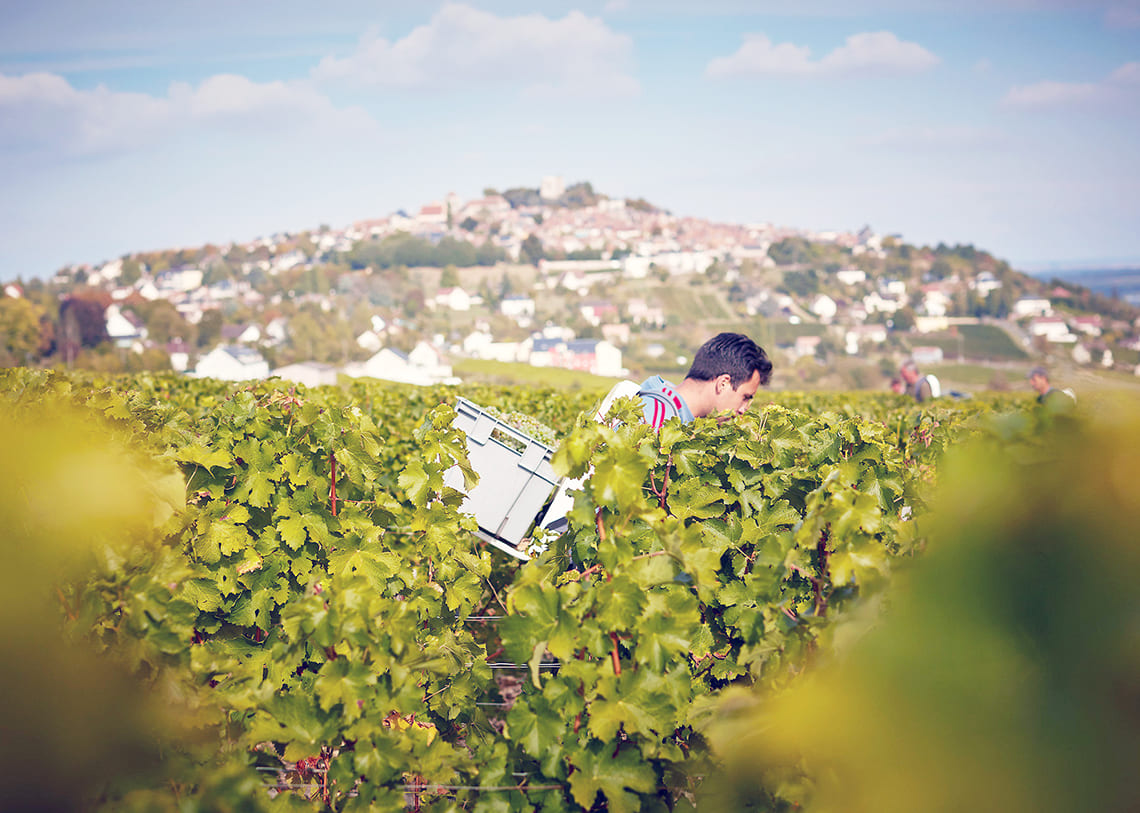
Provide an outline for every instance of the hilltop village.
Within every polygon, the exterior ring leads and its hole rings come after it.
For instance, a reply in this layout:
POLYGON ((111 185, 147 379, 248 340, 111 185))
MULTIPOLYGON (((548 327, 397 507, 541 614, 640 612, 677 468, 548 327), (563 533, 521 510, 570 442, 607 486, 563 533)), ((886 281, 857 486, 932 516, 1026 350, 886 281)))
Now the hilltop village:
POLYGON ((1018 387, 1031 362, 1140 375, 1140 309, 1071 284, 1030 278, 974 246, 914 246, 866 227, 856 232, 814 232, 763 224, 731 224, 675 215, 641 199, 610 198, 589 185, 548 177, 536 188, 486 189, 481 197, 465 201, 454 195, 385 217, 231 244, 135 253, 101 263, 64 267, 50 279, 9 282, 0 301, 0 364, 79 367, 107 371, 155 369, 234 381, 278 376, 310 385, 334 383, 341 374, 419 384, 459 381, 475 361, 564 368, 610 377, 682 373, 693 351, 708 335, 726 329, 747 331, 774 354, 778 387, 883 388, 903 358, 911 357, 927 368, 962 374, 983 389, 1018 387))

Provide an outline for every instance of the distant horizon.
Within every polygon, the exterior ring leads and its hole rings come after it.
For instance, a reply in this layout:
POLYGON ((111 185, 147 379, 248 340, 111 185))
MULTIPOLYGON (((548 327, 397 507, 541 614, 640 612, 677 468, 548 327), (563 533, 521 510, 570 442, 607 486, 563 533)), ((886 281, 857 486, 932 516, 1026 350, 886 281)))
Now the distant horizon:
POLYGON ((1016 269, 1031 276, 1038 277, 1053 274, 1067 274, 1074 275, 1121 272, 1140 272, 1140 259, 1124 260, 1101 260, 1096 260, 1050 263, 1023 264, 1022 266, 1012 266, 1016 269))
MULTIPOLYGON (((62 263, 39 274, 15 274, 7 277, 0 268, 0 283, 14 282, 18 279, 46 279, 65 267, 86 265, 96 267, 124 256, 199 248, 208 245, 249 244, 276 234, 295 234, 314 231, 326 224, 334 229, 344 229, 357 222, 389 216, 399 211, 411 211, 436 199, 429 196, 420 201, 398 206, 383 214, 365 215, 335 224, 326 219, 305 227, 278 227, 245 238, 211 239, 182 244, 131 249, 95 259, 78 259, 62 263)), ((926 246, 933 247, 939 243, 973 245, 975 249, 991 254, 998 260, 1007 262, 1013 270, 1038 278, 1055 274, 1076 275, 1119 271, 1140 273, 1140 256, 1129 258, 1114 257, 1016 262, 999 254, 991 248, 968 239, 923 241, 910 239, 896 230, 888 229, 874 229, 875 233, 898 236, 904 243, 917 247, 926 246)), ((861 227, 838 228, 788 223, 771 223, 776 227, 811 233, 832 232, 856 233, 861 227)), ((743 218, 712 218, 690 213, 679 212, 654 200, 648 201, 676 217, 687 217, 722 223, 744 224, 756 221, 743 218)), ((538 188, 537 181, 533 187, 522 183, 509 186, 489 186, 484 187, 504 190, 515 187, 538 188)), ((645 195, 610 195, 611 198, 645 199, 645 195)), ((595 191, 604 195, 608 193, 594 185, 595 191)), ((475 199, 476 194, 465 199, 475 199)))

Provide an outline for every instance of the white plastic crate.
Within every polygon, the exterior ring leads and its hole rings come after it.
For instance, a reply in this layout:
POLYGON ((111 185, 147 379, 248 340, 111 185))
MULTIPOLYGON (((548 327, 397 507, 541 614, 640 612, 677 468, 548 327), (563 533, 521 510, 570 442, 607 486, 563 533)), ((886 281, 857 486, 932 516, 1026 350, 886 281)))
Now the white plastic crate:
MULTIPOLYGON (((467 493, 461 510, 476 517, 482 537, 499 548, 519 558, 530 558, 517 548, 530 530, 558 482, 550 463, 554 450, 493 416, 473 402, 460 397, 456 403, 457 417, 454 425, 466 433, 468 459, 480 478, 478 484, 467 493), (522 452, 507 443, 512 442, 522 448, 522 452)), ((462 474, 456 466, 444 474, 445 485, 464 491, 462 474)))

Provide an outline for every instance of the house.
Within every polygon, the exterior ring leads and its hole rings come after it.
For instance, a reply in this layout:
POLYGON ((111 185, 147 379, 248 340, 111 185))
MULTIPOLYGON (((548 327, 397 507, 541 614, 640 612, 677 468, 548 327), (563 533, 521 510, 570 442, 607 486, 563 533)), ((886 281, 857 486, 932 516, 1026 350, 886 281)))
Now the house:
POLYGON ((949 328, 949 318, 943 315, 934 316, 930 315, 916 315, 914 322, 914 330, 918 333, 929 333, 945 331, 949 328))
POLYGON ((135 291, 143 298, 152 301, 161 298, 163 294, 159 290, 152 280, 148 279, 140 279, 135 286, 135 291))
POLYGON ((238 345, 220 345, 200 358, 194 370, 188 374, 198 378, 209 378, 232 381, 257 380, 267 378, 269 374, 268 362, 254 349, 238 345))
POLYGON ((117 347, 130 348, 135 342, 146 338, 147 330, 139 318, 133 312, 121 310, 117 304, 109 304, 104 314, 107 336, 117 347))
POLYGON ((3 292, 4 296, 14 298, 23 298, 23 290, 17 283, 8 283, 4 285, 3 292))
POLYGON ((383 341, 377 333, 371 330, 366 330, 356 337, 356 342, 359 347, 372 353, 378 353, 383 347, 383 341))
POLYGON ((454 312, 466 312, 470 310, 472 303, 472 297, 461 287, 440 288, 433 300, 434 306, 446 308, 454 312))
POLYGON ((410 355, 391 348, 384 348, 362 363, 356 363, 344 366, 344 374, 353 377, 368 377, 397 382, 426 386, 441 383, 458 383, 452 375, 451 367, 443 363, 441 358, 435 348, 425 342, 420 342, 410 355))
POLYGON ((337 370, 334 365, 312 361, 291 364, 274 370, 273 375, 280 378, 298 383, 308 387, 335 385, 337 381, 337 370))
POLYGON ((264 333, 264 338, 268 344, 273 345, 283 343, 288 337, 287 320, 283 317, 275 317, 266 326, 264 333))
POLYGON ((480 357, 483 350, 493 343, 493 337, 490 332, 484 329, 476 329, 463 338, 461 346, 462 352, 470 356, 480 357))
POLYGON ((923 298, 921 306, 926 315, 934 317, 945 317, 953 301, 941 284, 931 284, 923 287, 922 292, 923 298))
POLYGON ((251 323, 243 325, 223 325, 221 329, 221 337, 228 342, 235 342, 245 344, 254 344, 261 340, 261 330, 256 324, 251 323))
POLYGON ((585 339, 566 340, 554 339, 535 339, 531 348, 530 361, 531 366, 544 366, 583 371, 602 376, 620 377, 626 372, 621 365, 621 351, 615 346, 605 340, 585 339))
POLYGON ((441 202, 436 201, 422 206, 415 219, 419 224, 427 226, 435 226, 446 225, 448 218, 448 208, 441 202))
POLYGON ((914 346, 911 351, 911 358, 919 365, 942 363, 944 357, 942 348, 937 346, 914 346))
POLYGON ((825 294, 816 298, 810 307, 811 312, 820 318, 822 321, 827 322, 834 318, 838 311, 838 307, 835 301, 830 297, 825 294))
POLYGON ((845 285, 850 286, 861 283, 866 282, 866 274, 864 270, 851 266, 842 268, 836 272, 836 279, 845 285))
POLYGON ((976 292, 979 297, 984 298, 993 291, 1002 288, 1002 282, 996 279, 992 272, 984 271, 976 275, 970 283, 970 287, 976 292))
POLYGON ((158 290, 165 294, 190 292, 201 286, 204 278, 204 272, 199 268, 186 267, 188 268, 172 269, 159 273, 155 280, 158 290))
POLYGON ((398 381, 406 381, 410 374, 407 354, 392 348, 382 348, 367 360, 363 362, 347 364, 344 368, 345 374, 351 377, 367 377, 398 381))
POLYGON ((600 300, 591 300, 584 303, 579 307, 579 311, 582 316, 587 322, 596 327, 606 320, 616 320, 618 313, 617 307, 612 303, 600 300))
POLYGON ((648 276, 650 270, 651 262, 650 257, 641 255, 631 255, 624 258, 622 262, 622 272, 623 276, 633 279, 642 279, 648 276))
POLYGON ((905 297, 907 293, 906 282, 894 279, 882 279, 879 283, 879 288, 881 293, 887 295, 895 297, 905 297))
POLYGON ((414 367, 425 372, 430 376, 440 381, 452 377, 452 369, 436 347, 424 341, 419 341, 408 356, 409 363, 414 367))
POLYGON ((528 318, 532 318, 535 314, 535 301, 531 297, 521 294, 512 294, 504 297, 500 303, 500 311, 503 315, 517 319, 528 318))
POLYGON ((853 326, 847 330, 845 336, 846 352, 851 355, 858 353, 860 346, 864 344, 881 344, 887 341, 888 334, 887 329, 884 325, 874 324, 866 324, 853 326))
POLYGON ((650 307, 644 299, 631 299, 626 306, 627 317, 635 324, 661 328, 665 326, 665 318, 663 309, 659 307, 650 307))
POLYGON ((1036 337, 1044 337, 1046 341, 1057 343, 1065 343, 1076 342, 1077 337, 1070 332, 1068 324, 1062 317, 1042 316, 1031 320, 1028 327, 1030 335, 1036 337))
POLYGON ((182 373, 188 369, 190 357, 193 351, 192 347, 181 339, 175 339, 167 343, 165 349, 170 358, 171 367, 175 372, 182 373))
POLYGON ((1049 299, 1023 297, 1014 302, 1012 315, 1015 319, 1034 316, 1043 317, 1051 315, 1052 311, 1051 303, 1049 299))
POLYGON ((630 326, 625 323, 613 323, 602 325, 601 327, 603 338, 608 342, 615 345, 626 345, 630 342, 631 333, 630 326))
POLYGON ((1101 335, 1103 328, 1103 324, 1102 317, 1098 314, 1088 315, 1078 316, 1073 319, 1072 327, 1084 334, 1096 337, 1101 335))
POLYGON ((820 336, 815 336, 805 335, 796 337, 794 345, 793 355, 797 358, 801 358, 816 355, 822 340, 820 336))
POLYGON ((868 314, 877 312, 890 313, 895 313, 903 306, 901 301, 893 297, 885 297, 876 292, 871 292, 861 301, 868 314))

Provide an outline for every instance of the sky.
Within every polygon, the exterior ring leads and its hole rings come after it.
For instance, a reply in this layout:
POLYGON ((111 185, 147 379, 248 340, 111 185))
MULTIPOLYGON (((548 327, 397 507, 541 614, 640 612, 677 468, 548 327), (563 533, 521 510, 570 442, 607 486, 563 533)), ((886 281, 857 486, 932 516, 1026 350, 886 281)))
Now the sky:
POLYGON ((277 232, 342 226, 442 199, 449 191, 470 199, 488 188, 537 187, 546 174, 586 182, 612 197, 643 197, 677 215, 816 230, 857 230, 866 225, 918 245, 973 243, 1022 269, 1140 263, 1140 0, 701 0, 632 0, 415 2, 387 0, 165 0, 0 0, 0 280, 47 276, 68 263, 98 264, 130 252, 245 241, 277 232))

